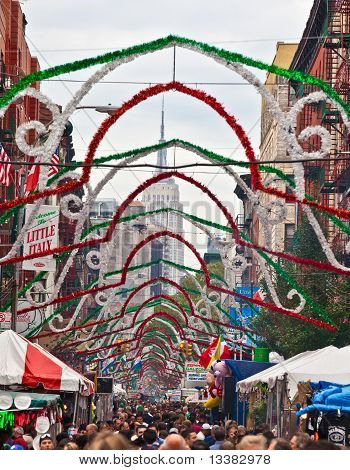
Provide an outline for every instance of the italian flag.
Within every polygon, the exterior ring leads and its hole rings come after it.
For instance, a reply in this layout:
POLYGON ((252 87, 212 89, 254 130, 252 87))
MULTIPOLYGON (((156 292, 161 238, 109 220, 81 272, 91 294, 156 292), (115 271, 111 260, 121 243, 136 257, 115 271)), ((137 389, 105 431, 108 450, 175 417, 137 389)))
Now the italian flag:
POLYGON ((203 368, 208 369, 212 364, 215 360, 229 359, 231 358, 230 351, 222 337, 221 336, 214 339, 210 345, 203 353, 200 358, 199 363, 203 368))

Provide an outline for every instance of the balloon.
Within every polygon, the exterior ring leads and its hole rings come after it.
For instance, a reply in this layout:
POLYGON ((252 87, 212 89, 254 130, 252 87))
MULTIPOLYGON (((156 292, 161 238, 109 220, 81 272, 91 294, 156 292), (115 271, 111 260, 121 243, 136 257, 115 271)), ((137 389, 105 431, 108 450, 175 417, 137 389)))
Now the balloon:
POLYGON ((209 399, 204 403, 204 407, 210 409, 216 407, 218 407, 220 403, 220 399, 217 395, 217 397, 213 398, 212 397, 209 399))

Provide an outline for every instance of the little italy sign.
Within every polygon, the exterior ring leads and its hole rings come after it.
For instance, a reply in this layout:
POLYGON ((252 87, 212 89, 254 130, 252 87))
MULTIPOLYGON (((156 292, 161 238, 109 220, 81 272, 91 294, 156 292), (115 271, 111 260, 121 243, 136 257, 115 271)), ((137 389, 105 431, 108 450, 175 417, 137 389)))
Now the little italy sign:
MULTIPOLYGON (((38 254, 39 255, 44 252, 56 248, 58 245, 59 207, 55 206, 43 205, 34 217, 26 233, 23 248, 23 256, 38 254)), ((47 257, 39 257, 23 261, 23 270, 40 271, 55 272, 56 268, 56 262, 52 255, 48 255, 47 257)), ((33 210, 34 205, 28 205, 26 208, 26 221, 28 220, 33 210)))

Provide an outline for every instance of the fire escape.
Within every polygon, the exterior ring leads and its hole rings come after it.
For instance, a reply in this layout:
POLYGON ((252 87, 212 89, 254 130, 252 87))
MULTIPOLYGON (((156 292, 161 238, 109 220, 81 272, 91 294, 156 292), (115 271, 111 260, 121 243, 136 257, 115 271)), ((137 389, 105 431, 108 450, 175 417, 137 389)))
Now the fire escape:
MULTIPOLYGON (((326 65, 326 80, 340 95, 345 102, 349 104, 350 90, 350 57, 349 53, 350 43, 350 0, 329 1, 329 32, 325 43, 326 65)), ((332 207, 350 208, 348 201, 348 192, 350 185, 350 160, 345 160, 350 157, 350 143, 347 132, 339 112, 334 106, 328 105, 324 107, 322 123, 329 128, 332 140, 331 157, 337 159, 332 161, 326 166, 325 177, 325 183, 322 191, 325 198, 323 202, 332 207)), ((348 241, 346 234, 333 225, 329 223, 328 237, 337 251, 345 254, 345 246, 348 241)), ((345 258, 343 261, 348 262, 345 258)))

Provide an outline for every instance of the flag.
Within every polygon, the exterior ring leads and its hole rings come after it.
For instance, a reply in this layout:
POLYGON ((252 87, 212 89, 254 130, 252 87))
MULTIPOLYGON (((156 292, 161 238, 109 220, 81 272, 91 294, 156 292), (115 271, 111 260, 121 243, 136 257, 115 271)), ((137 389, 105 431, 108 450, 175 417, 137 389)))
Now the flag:
POLYGON ((11 161, 6 152, 2 144, 0 142, 0 184, 4 184, 8 187, 10 184, 10 176, 12 169, 11 161), (10 162, 8 163, 5 162, 10 162))
POLYGON ((203 353, 200 358, 199 363, 203 368, 208 369, 215 360, 230 359, 231 357, 229 349, 224 341, 221 336, 214 339, 210 345, 203 353))
MULTIPOLYGON (((32 193, 37 187, 39 181, 40 171, 40 165, 32 165, 32 166, 27 178, 25 191, 25 195, 32 193)), ((54 165, 49 168, 48 178, 50 178, 56 174, 59 170, 59 167, 55 166, 59 163, 59 155, 58 157, 59 148, 57 148, 55 153, 52 156, 50 163, 54 165)))
POLYGON ((131 371, 137 372, 141 369, 142 365, 141 357, 137 356, 139 357, 136 357, 133 364, 131 368, 131 371))
POLYGON ((255 293, 252 298, 254 300, 260 301, 264 301, 266 296, 263 290, 261 288, 256 292, 255 293))

